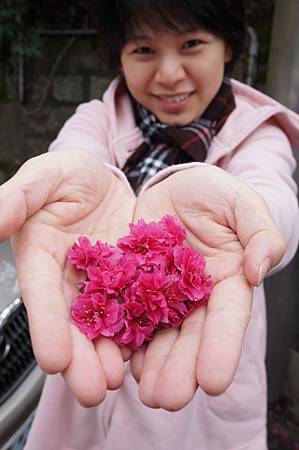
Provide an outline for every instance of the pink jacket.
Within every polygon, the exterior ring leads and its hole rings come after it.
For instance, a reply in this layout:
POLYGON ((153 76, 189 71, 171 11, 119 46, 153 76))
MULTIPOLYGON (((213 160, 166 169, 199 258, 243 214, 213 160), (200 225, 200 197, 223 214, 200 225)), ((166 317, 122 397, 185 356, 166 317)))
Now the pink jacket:
MULTIPOLYGON (((176 448, 187 450, 266 450, 266 423, 267 393, 264 361, 266 346, 266 318, 263 286, 255 289, 251 321, 246 332, 240 363, 234 381, 225 393, 218 397, 209 397, 199 389, 191 403, 181 411, 174 413, 146 408, 138 399, 137 386, 128 369, 124 385, 117 391, 109 392, 104 402, 96 408, 85 409, 77 403, 60 375, 48 376, 32 429, 25 450, 172 450, 176 448)), ((296 184, 292 178, 295 164, 291 148, 299 148, 299 117, 272 99, 234 80, 233 87, 237 106, 218 135, 214 138, 205 163, 217 165, 252 185, 268 203, 273 219, 284 237, 287 247, 286 255, 275 270, 279 270, 289 262, 296 250, 299 236, 296 184)), ((49 150, 72 149, 83 149, 92 153, 111 166, 116 174, 127 182, 121 170, 127 158, 142 141, 142 136, 134 121, 130 100, 127 95, 117 93, 118 80, 114 80, 104 95, 103 102, 95 100, 80 106, 75 114, 65 125, 49 150)), ((177 170, 182 170, 201 163, 190 163, 169 168, 160 172, 144 186, 143 190, 177 170)))

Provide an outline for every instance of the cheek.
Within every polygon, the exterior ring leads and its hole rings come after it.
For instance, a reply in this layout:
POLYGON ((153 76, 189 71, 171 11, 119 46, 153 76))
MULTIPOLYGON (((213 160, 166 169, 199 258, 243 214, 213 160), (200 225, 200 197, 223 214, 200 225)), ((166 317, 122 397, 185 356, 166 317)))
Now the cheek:
POLYGON ((224 69, 225 67, 221 60, 214 60, 211 64, 207 64, 205 69, 202 73, 201 82, 203 87, 206 89, 207 93, 211 93, 211 94, 215 93, 215 89, 217 92, 223 80, 224 74, 224 69))
POLYGON ((211 62, 204 59, 205 60, 193 61, 189 67, 189 76, 191 75, 194 82, 199 86, 203 88, 205 87, 205 88, 212 83, 215 78, 216 75, 215 64, 211 63, 211 62))
POLYGON ((138 70, 130 72, 129 76, 128 74, 124 74, 127 86, 133 96, 135 92, 136 93, 140 94, 144 93, 147 83, 146 77, 142 74, 142 70, 141 72, 140 67, 138 70))
POLYGON ((131 88, 137 90, 141 90, 144 84, 144 79, 140 74, 136 73, 137 74, 132 74, 129 78, 128 82, 129 82, 131 88))
POLYGON ((127 87, 132 94, 131 90, 135 88, 135 86, 138 86, 139 82, 140 76, 136 67, 135 66, 134 62, 130 61, 126 58, 123 58, 122 63, 122 73, 125 79, 127 87))

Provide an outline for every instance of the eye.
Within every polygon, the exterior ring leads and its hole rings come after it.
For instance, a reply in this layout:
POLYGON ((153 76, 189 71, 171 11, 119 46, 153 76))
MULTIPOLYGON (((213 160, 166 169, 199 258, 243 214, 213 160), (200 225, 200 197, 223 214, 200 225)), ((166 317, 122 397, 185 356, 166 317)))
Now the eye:
POLYGON ((183 46, 183 48, 193 48, 198 46, 202 44, 203 42, 201 40, 197 39, 193 39, 186 41, 183 46))
POLYGON ((149 47, 139 47, 135 49, 134 48, 133 53, 144 55, 145 54, 149 54, 153 53, 153 50, 149 47))

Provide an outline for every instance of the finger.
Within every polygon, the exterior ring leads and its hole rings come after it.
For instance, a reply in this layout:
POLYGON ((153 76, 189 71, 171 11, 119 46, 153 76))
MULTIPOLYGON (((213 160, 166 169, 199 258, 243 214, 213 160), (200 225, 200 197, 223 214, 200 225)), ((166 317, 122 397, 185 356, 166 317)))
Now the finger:
POLYGON ((94 348, 94 344, 90 341, 78 330, 76 326, 71 325, 72 337, 72 344, 73 348, 72 353, 72 357, 70 363, 63 374, 70 388, 81 405, 87 407, 96 406, 104 400, 107 389, 107 382, 105 372, 103 367, 94 348))
POLYGON ((118 389, 122 385, 124 378, 125 371, 124 370, 124 364, 122 354, 118 345, 116 345, 112 339, 101 336, 95 342, 95 349, 98 356, 101 362, 106 377, 107 383, 107 388, 111 390, 118 389))
POLYGON ((269 270, 277 265, 283 257, 285 250, 285 245, 281 236, 273 222, 265 202, 249 187, 242 185, 236 197, 234 210, 236 222, 236 230, 240 240, 244 248, 244 270, 249 282, 256 286, 261 283, 269 270))
POLYGON ((159 376, 175 341, 178 335, 178 329, 165 329, 167 330, 162 330, 157 333, 149 344, 146 350, 142 372, 139 387, 139 396, 142 402, 147 406, 154 408, 160 407, 155 397, 155 393, 159 376))
MULTIPOLYGON (((64 199, 69 212, 84 200, 80 211, 90 212, 90 208, 94 207, 105 196, 113 178, 109 169, 93 156, 83 151, 73 151, 69 150, 42 154, 25 162, 14 176, 0 187, 0 240, 6 239, 18 230, 25 220, 41 209, 44 205, 52 203, 52 212, 55 216, 59 207, 55 202, 64 199), (84 164, 85 171, 81 171, 84 164)), ((127 195, 132 198, 132 193, 127 189, 127 195)), ((119 180, 119 186, 125 186, 119 180)))
POLYGON ((191 315, 187 318, 183 322, 178 336, 163 367, 157 383, 155 398, 160 407, 170 411, 176 411, 187 405, 193 397, 196 391, 197 387, 196 370, 202 330, 206 314, 206 308, 202 307, 193 311, 191 315))
POLYGON ((5 240, 18 230, 25 220, 44 205, 59 179, 60 175, 60 169, 58 164, 54 164, 53 155, 49 154, 44 154, 27 161, 14 176, 0 187, 0 240, 5 240))
POLYGON ((68 365, 71 359, 72 346, 70 330, 69 312, 66 307, 64 295, 61 286, 62 282, 61 273, 61 269, 55 259, 45 250, 28 245, 21 245, 17 251, 17 270, 20 287, 22 295, 27 311, 33 348, 38 363, 45 372, 50 373, 55 373, 64 370, 68 365))
POLYGON ((131 357, 133 352, 132 351, 128 346, 121 346, 120 349, 121 354, 124 362, 128 361, 131 357))
POLYGON ((130 360, 130 364, 131 372, 137 383, 141 382, 140 381, 143 368, 144 364, 145 354, 146 350, 146 346, 144 344, 141 348, 136 351, 133 352, 131 357, 130 360))
POLYGON ((215 285, 207 306, 207 313, 201 337, 201 343, 199 351, 197 367, 197 380, 200 387, 209 395, 218 395, 224 392, 228 387, 232 381, 238 366, 241 352, 244 335, 249 321, 252 302, 252 290, 249 286, 245 277, 241 275, 238 275, 223 281, 215 285))
POLYGON ((280 262, 285 252, 285 244, 280 234, 275 231, 267 230, 265 231, 261 231, 252 236, 245 249, 243 258, 246 277, 251 284, 258 286, 262 283, 268 272, 280 262))

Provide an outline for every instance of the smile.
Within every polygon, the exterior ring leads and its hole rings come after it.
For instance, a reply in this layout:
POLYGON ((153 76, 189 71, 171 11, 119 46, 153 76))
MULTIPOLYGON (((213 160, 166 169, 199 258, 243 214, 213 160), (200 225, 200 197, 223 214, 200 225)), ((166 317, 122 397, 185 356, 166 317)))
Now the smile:
POLYGON ((192 95, 192 93, 185 93, 187 94, 182 94, 170 96, 168 94, 167 96, 161 95, 157 96, 159 99, 160 100, 166 103, 170 104, 183 102, 184 101, 192 95))

